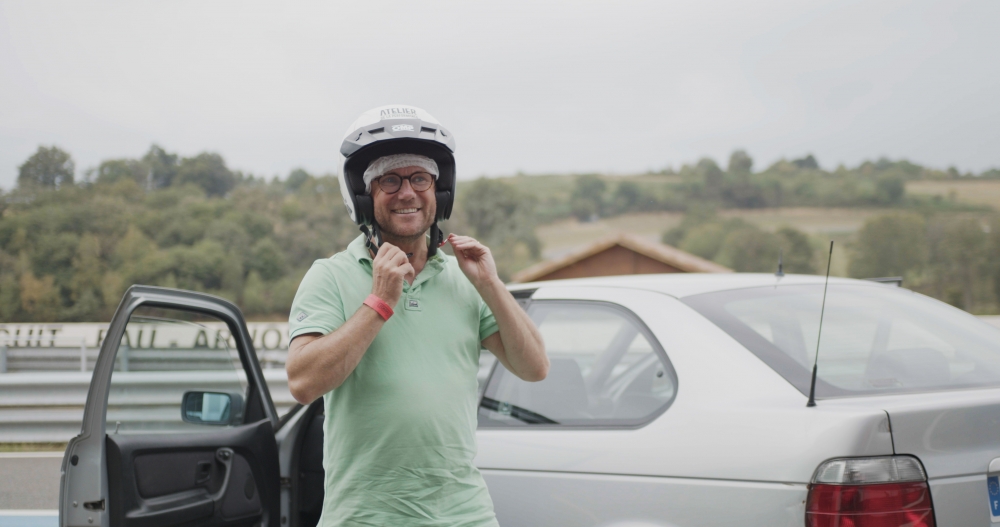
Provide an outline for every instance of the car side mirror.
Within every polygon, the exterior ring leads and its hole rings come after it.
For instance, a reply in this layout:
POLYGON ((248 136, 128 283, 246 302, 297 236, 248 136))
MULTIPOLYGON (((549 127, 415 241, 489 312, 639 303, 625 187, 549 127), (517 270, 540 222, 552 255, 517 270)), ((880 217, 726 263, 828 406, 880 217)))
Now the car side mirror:
POLYGON ((181 411, 182 420, 189 423, 203 425, 235 425, 242 424, 244 404, 242 393, 234 392, 212 392, 190 391, 184 393, 182 400, 181 411))

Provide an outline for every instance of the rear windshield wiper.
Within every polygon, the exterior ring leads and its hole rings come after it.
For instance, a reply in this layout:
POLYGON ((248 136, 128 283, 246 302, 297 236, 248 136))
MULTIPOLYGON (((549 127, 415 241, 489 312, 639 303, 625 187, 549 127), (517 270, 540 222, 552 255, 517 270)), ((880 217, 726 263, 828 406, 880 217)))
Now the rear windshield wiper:
POLYGON ((529 424, 558 424, 558 422, 542 415, 520 407, 506 403, 484 396, 481 401, 480 407, 488 409, 504 415, 508 415, 529 424))

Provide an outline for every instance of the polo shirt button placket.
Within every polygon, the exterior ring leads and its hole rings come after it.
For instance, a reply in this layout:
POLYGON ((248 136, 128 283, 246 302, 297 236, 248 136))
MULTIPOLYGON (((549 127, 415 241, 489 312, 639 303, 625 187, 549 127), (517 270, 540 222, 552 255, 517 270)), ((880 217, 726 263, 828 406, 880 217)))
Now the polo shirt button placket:
POLYGON ((412 288, 407 292, 404 304, 404 309, 408 311, 422 311, 419 295, 420 287, 419 285, 412 288))

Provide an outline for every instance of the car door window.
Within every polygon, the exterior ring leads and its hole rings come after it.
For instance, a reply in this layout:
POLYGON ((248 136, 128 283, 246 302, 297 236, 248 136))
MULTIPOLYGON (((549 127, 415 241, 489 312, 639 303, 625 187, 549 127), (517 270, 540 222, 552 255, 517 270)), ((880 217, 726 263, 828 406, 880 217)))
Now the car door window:
POLYGON ((524 382, 498 364, 486 387, 479 410, 480 426, 491 427, 542 425, 581 426, 635 426, 647 422, 664 410, 673 399, 676 389, 676 377, 665 354, 644 324, 634 314, 619 306, 609 303, 537 301, 527 311, 542 333, 551 367, 546 379, 536 383, 524 382))
POLYGON ((140 307, 130 317, 117 351, 111 380, 106 417, 106 429, 109 434, 189 432, 208 432, 239 423, 248 385, 245 373, 226 324, 220 320, 192 312, 158 308, 140 307), (182 409, 185 394, 189 394, 187 406, 182 409))

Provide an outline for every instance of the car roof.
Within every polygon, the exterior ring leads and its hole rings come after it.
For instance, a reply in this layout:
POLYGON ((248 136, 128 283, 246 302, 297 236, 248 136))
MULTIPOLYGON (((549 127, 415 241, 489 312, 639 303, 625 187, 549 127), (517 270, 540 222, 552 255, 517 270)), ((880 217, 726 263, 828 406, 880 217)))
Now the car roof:
MULTIPOLYGON (((510 285, 509 290, 514 291, 554 287, 615 287, 650 290, 679 298, 711 292, 758 287, 820 284, 824 283, 825 276, 788 274, 780 277, 770 273, 667 273, 599 277, 544 281, 510 285)), ((887 287, 887 285, 871 281, 845 278, 831 277, 830 284, 853 285, 862 285, 887 287)))

